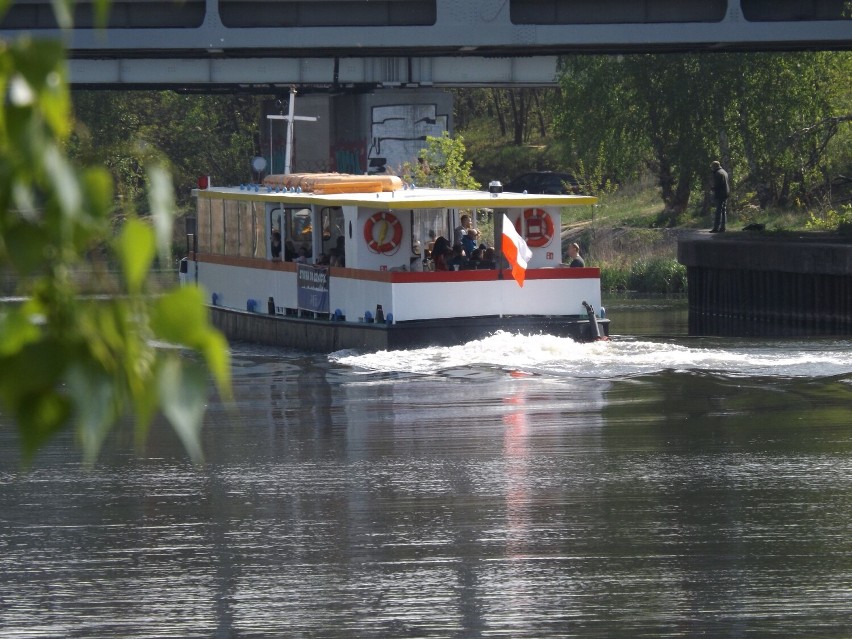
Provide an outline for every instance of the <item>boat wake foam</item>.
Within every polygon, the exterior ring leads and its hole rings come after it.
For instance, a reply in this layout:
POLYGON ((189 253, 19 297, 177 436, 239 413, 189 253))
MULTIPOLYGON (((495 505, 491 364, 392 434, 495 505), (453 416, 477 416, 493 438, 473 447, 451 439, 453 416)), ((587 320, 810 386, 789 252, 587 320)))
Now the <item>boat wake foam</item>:
POLYGON ((531 375, 607 379, 638 376, 663 371, 688 372, 705 372, 724 376, 813 377, 852 376, 852 342, 820 340, 794 343, 787 341, 742 341, 707 338, 673 341, 651 341, 626 337, 607 342, 579 343, 570 339, 544 335, 524 335, 498 332, 488 337, 457 346, 366 353, 340 352, 330 355, 331 361, 365 373, 388 372, 429 375, 446 375, 448 371, 456 371, 451 377, 471 377, 458 372, 467 368, 497 369, 514 376, 531 375))

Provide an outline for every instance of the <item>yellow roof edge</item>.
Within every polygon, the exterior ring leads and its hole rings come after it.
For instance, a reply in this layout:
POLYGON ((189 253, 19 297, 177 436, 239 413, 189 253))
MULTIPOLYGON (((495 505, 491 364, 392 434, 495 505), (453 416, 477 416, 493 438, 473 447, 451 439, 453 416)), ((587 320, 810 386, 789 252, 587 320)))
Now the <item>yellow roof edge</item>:
POLYGON ((428 189, 377 193, 348 193, 321 195, 311 193, 269 192, 264 188, 257 190, 242 190, 238 187, 224 188, 213 188, 204 190, 194 189, 191 195, 207 199, 217 197, 225 199, 251 201, 270 201, 297 205, 320 204, 328 206, 358 206, 364 208, 384 208, 394 210, 402 210, 416 208, 439 208, 444 207, 467 208, 515 208, 541 206, 586 206, 596 204, 598 200, 596 196, 500 193, 496 195, 484 192, 474 191, 428 189))

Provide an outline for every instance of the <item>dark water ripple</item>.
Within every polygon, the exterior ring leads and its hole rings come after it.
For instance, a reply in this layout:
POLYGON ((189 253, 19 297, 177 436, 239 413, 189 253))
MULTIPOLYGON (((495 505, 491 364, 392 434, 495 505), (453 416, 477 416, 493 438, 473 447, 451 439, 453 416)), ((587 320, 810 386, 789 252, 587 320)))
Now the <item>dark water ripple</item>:
POLYGON ((426 369, 419 354, 384 354, 384 370, 355 353, 351 362, 288 353, 237 352, 234 366, 236 406, 211 405, 205 429, 206 465, 188 465, 175 437, 158 423, 147 454, 137 457, 121 439, 112 442, 96 469, 84 471, 68 436, 56 441, 27 473, 18 469, 11 430, 0 428, 0 628, 6 637, 852 637, 852 394, 847 343, 776 346, 676 343, 655 369, 649 361, 657 355, 641 344, 568 352, 573 346, 534 343, 525 354, 506 345, 474 345, 475 361, 463 364, 454 351, 432 358, 426 369), (597 377, 570 375, 580 355, 609 371, 597 377), (804 375, 803 352, 828 374, 804 375))

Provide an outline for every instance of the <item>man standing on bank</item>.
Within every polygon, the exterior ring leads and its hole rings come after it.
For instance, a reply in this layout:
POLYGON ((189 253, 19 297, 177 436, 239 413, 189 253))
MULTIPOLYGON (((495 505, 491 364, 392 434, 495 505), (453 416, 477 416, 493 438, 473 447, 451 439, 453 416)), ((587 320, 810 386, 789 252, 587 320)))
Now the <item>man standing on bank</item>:
POLYGON ((711 164, 711 169, 713 173, 713 184, 712 188, 714 197, 716 204, 714 224, 711 233, 721 232, 725 232, 726 228, 727 214, 727 201, 730 194, 730 184, 728 174, 721 166, 720 162, 714 160, 711 164))

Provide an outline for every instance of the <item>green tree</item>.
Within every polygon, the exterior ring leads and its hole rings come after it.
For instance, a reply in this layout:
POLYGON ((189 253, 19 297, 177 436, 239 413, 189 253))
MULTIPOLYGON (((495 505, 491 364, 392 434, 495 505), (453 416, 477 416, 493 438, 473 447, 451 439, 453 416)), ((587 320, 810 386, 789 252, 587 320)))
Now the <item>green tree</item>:
POLYGON ((472 162, 465 158, 466 150, 462 136, 452 137, 445 131, 441 137, 427 136, 426 140, 427 144, 426 148, 422 149, 419 156, 420 161, 413 166, 406 164, 403 168, 406 180, 413 182, 419 186, 428 186, 444 188, 476 189, 481 186, 471 175, 472 162))
POLYGON ((633 179, 648 168, 655 173, 665 208, 663 222, 674 224, 687 207, 697 169, 709 163, 708 104, 712 99, 696 80, 704 75, 700 57, 693 55, 662 56, 644 55, 566 58, 562 63, 560 84, 564 101, 557 120, 558 134, 567 138, 583 166, 594 167, 593 174, 602 173, 618 181, 633 179))
POLYGON ((186 94, 170 91, 74 91, 72 97, 77 123, 72 141, 71 155, 89 163, 103 162, 113 175, 123 200, 144 207, 144 178, 142 168, 152 155, 167 163, 176 185, 180 204, 186 203, 199 175, 211 175, 217 183, 236 184, 251 179, 250 159, 261 153, 259 127, 264 96, 239 95, 208 95, 186 94))
MULTIPOLYGON (((17 426, 26 460, 57 431, 73 424, 86 461, 93 463, 104 440, 123 416, 134 417, 136 443, 143 445, 153 416, 160 408, 194 459, 201 458, 199 431, 207 393, 208 371, 212 373, 221 394, 229 395, 230 369, 227 346, 221 334, 210 326, 201 291, 194 287, 176 289, 155 297, 147 293, 147 274, 157 255, 166 260, 174 205, 169 174, 152 164, 145 175, 151 215, 147 222, 130 215, 116 235, 112 235, 113 194, 110 174, 104 167, 76 168, 65 155, 71 119, 64 50, 58 42, 25 40, 0 44, 0 88, 6 98, 0 110, 0 269, 18 278, 27 301, 19 305, 0 307, 0 405, 17 426), (124 294, 105 299, 79 297, 73 274, 76 268, 87 263, 102 250, 110 254, 119 266, 124 294), (176 350, 155 347, 156 342, 172 343, 199 353, 206 367, 176 350)), ((67 27, 67 15, 60 22, 67 27)))
POLYGON ((560 99, 554 105, 554 136, 558 138, 579 168, 578 177, 587 181, 591 175, 622 182, 636 179, 644 171, 651 157, 651 148, 648 136, 644 133, 647 119, 643 109, 638 108, 631 84, 625 76, 621 58, 606 56, 573 56, 560 59, 560 99))
MULTIPOLYGON (((737 57, 736 72, 730 74, 731 84, 735 87, 727 117, 741 167, 741 179, 755 192, 760 206, 785 206, 794 198, 804 202, 822 185, 831 181, 828 153, 833 139, 852 118, 852 97, 848 78, 852 75, 852 56, 847 52, 809 52, 805 53, 765 53, 737 57)), ((734 61, 730 55, 725 55, 726 62, 733 66, 734 61)), ((843 174, 850 169, 847 162, 845 168, 837 167, 843 174)))
MULTIPOLYGON (((830 183, 828 152, 852 110, 849 99, 850 54, 846 52, 740 53, 607 56, 603 57, 575 56, 563 58, 560 76, 562 102, 557 106, 556 131, 583 167, 589 167, 589 173, 606 175, 616 181, 628 181, 649 169, 655 174, 665 208, 662 223, 676 223, 696 190, 708 193, 710 159, 718 158, 731 170, 735 185, 743 194, 754 190, 762 206, 787 203, 792 189, 802 198, 817 182, 830 183)), ((705 196, 701 207, 709 205, 705 196)))

